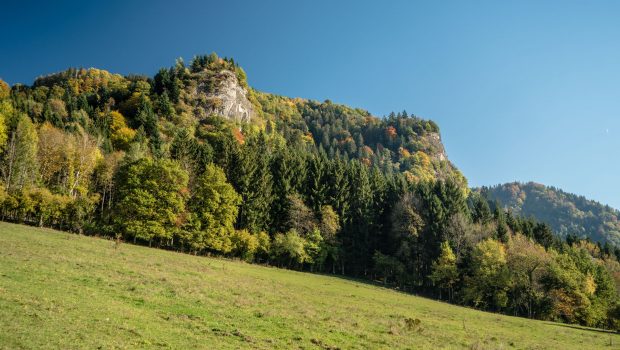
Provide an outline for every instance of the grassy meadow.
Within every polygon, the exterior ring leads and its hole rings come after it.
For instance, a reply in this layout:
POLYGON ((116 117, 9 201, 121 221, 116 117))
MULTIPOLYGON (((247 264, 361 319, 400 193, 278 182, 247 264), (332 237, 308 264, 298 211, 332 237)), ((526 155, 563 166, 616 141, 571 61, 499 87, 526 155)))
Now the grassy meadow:
POLYGON ((620 335, 575 326, 511 317, 463 308, 341 278, 290 271, 215 258, 200 257, 127 244, 117 245, 111 241, 0 222, 0 349, 341 349, 620 349, 620 335))

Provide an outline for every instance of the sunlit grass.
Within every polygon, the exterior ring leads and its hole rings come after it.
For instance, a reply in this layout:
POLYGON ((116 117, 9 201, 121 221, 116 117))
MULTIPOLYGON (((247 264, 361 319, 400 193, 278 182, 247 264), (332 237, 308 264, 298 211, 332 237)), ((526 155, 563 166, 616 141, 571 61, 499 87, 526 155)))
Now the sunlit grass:
POLYGON ((336 277, 315 275, 212 258, 199 257, 126 244, 116 247, 115 242, 0 222, 0 349, 142 348, 207 349, 314 349, 470 348, 475 349, 620 349, 620 336, 606 332, 482 312, 438 302, 336 277))

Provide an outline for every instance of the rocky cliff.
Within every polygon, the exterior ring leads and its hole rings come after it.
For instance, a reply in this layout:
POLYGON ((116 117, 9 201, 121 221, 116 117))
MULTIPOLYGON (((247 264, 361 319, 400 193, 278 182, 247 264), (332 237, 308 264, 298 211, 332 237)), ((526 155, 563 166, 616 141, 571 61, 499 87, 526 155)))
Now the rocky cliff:
POLYGON ((216 114, 238 122, 249 122, 255 115, 255 108, 248 99, 248 92, 246 88, 241 85, 235 73, 228 70, 222 70, 214 74, 208 71, 199 72, 194 75, 197 83, 191 93, 196 104, 197 109, 196 114, 206 116, 212 114, 216 114))

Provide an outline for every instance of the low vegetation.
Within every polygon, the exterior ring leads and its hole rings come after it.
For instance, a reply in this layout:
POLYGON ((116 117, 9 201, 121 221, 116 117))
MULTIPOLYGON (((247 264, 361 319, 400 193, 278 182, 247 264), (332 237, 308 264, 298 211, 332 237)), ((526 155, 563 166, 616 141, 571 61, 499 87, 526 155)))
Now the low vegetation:
POLYGON ((244 71, 232 60, 213 55, 198 56, 187 66, 182 60, 152 77, 115 75, 98 69, 72 69, 37 79, 32 86, 0 84, 0 220, 103 237, 197 255, 218 256, 298 270, 333 274, 383 283, 387 287, 463 305, 506 314, 616 330, 620 328, 620 250, 610 245, 602 247, 587 241, 560 239, 548 225, 490 205, 486 198, 468 188, 466 178, 446 159, 437 124, 402 111, 379 119, 368 112, 326 101, 320 102, 276 96, 250 89, 244 71), (229 112, 244 109, 241 116, 229 112))
POLYGON ((88 348, 93 349, 132 348, 289 349, 293 348, 320 349, 410 348, 423 349, 614 349, 620 345, 620 335, 594 329, 487 313, 418 297, 353 280, 291 271, 214 258, 194 256, 50 230, 4 223, 0 225, 0 349, 88 348))

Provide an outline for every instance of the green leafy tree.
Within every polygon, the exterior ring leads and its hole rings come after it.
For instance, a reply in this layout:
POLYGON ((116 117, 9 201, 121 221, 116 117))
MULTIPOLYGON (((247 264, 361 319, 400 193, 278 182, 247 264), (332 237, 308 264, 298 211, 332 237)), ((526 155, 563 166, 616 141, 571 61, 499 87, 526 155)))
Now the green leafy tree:
POLYGON ((235 256, 241 257, 244 260, 251 262, 254 258, 254 256, 258 249, 260 244, 259 240, 258 235, 254 235, 250 233, 246 230, 236 230, 231 235, 231 241, 232 249, 231 253, 235 256))
POLYGON ((456 263, 456 257, 451 248, 449 242, 445 241, 441 245, 441 252, 438 258, 432 265, 432 271, 430 278, 436 286, 440 287, 440 300, 441 298, 441 290, 443 289, 448 291, 448 299, 452 301, 453 295, 453 288, 458 281, 459 275, 456 263))
POLYGON ((338 214, 334 211, 332 207, 328 205, 321 206, 319 229, 322 237, 322 246, 321 250, 322 256, 320 259, 322 265, 331 262, 331 272, 335 274, 337 260, 338 260, 340 252, 340 241, 338 235, 341 229, 340 220, 338 214))
POLYGON ((573 259, 567 254, 559 254, 550 264, 548 273, 544 276, 542 281, 544 286, 545 294, 545 298, 544 302, 547 307, 543 310, 546 318, 553 320, 574 323, 586 322, 589 314, 588 310, 591 306, 591 301, 587 294, 592 294, 596 286, 592 284, 593 280, 588 281, 587 277, 581 272, 573 259))
POLYGON ((9 99, 10 91, 9 85, 0 79, 0 154, 1 154, 6 144, 8 137, 8 122, 10 118, 14 112, 13 107, 9 99))
POLYGON ((234 233, 234 225, 238 212, 238 207, 241 201, 241 197, 237 194, 232 185, 228 183, 224 171, 214 164, 208 164, 205 169, 204 173, 197 179, 193 194, 191 198, 189 207, 196 217, 199 224, 198 229, 199 233, 195 234, 192 239, 192 243, 194 247, 200 249, 204 248, 225 253, 229 252, 231 248, 230 236, 234 233))
POLYGON ((510 301, 515 312, 520 314, 523 307, 526 311, 526 315, 531 318, 534 317, 544 294, 543 286, 541 282, 542 277, 547 271, 551 258, 544 248, 523 235, 518 234, 513 236, 508 245, 507 254, 507 265, 511 275, 512 282, 510 293, 510 301))
POLYGON ((321 207, 320 214, 320 229, 321 233, 325 240, 335 244, 337 240, 337 235, 341 228, 340 219, 338 215, 330 205, 325 205, 321 207))
POLYGON ((508 297, 507 293, 510 287, 510 277, 507 265, 505 246, 500 242, 493 239, 487 239, 478 243, 474 248, 472 253, 471 272, 465 279, 464 299, 466 303, 470 303, 477 307, 481 307, 487 309, 500 310, 508 305, 508 297))
POLYGON ((597 327, 605 326, 610 322, 608 312, 617 300, 616 290, 608 270, 588 252, 588 244, 565 249, 562 254, 558 254, 549 266, 548 272, 542 277, 542 282, 545 293, 544 305, 548 306, 542 311, 546 312, 545 316, 553 320, 582 324, 597 327))
POLYGON ((437 124, 403 112, 378 119, 366 111, 332 103, 286 98, 249 89, 244 72, 233 60, 210 55, 198 56, 188 68, 180 59, 174 67, 160 70, 153 79, 141 76, 122 76, 95 69, 73 69, 37 79, 32 86, 0 84, 0 205, 3 219, 79 232, 115 235, 198 254, 216 254, 302 269, 339 271, 353 277, 376 279, 405 291, 428 294, 437 291, 449 301, 462 294, 464 303, 511 314, 604 327, 617 327, 620 278, 619 217, 613 209, 538 184, 510 184, 502 186, 499 195, 486 188, 471 193, 462 174, 442 156, 437 124), (235 73, 255 111, 249 124, 203 113, 205 106, 222 102, 193 92, 216 92, 225 69, 235 73), (584 234, 607 245, 596 244, 571 236, 561 243, 555 235, 584 234), (506 212, 497 204, 492 212, 488 201, 496 199, 512 211, 506 212), (545 220, 551 227, 523 217, 531 215, 545 220))
POLYGON ((269 256, 271 248, 271 240, 270 235, 263 231, 264 232, 259 232, 256 236, 258 241, 258 245, 254 255, 254 259, 258 261, 267 260, 269 256))
POLYGON ((282 264, 288 267, 292 267, 294 263, 298 265, 311 261, 311 258, 306 251, 306 247, 307 243, 305 239, 298 234, 295 230, 291 230, 284 234, 279 233, 275 235, 271 248, 271 252, 274 258, 275 258, 282 264))
POLYGON ((181 215, 185 209, 188 176, 186 172, 182 171, 175 162, 168 160, 156 160, 145 158, 126 165, 121 169, 117 178, 118 190, 114 214, 114 220, 119 229, 126 237, 145 241, 151 244, 153 240, 167 245, 172 244, 173 235, 180 223, 181 215))
POLYGON ((109 125, 110 133, 110 137, 112 144, 116 150, 122 150, 124 151, 128 150, 133 139, 135 137, 136 131, 132 129, 127 126, 126 121, 124 117, 119 111, 113 111, 109 113, 110 124, 109 125))
POLYGON ((305 262, 311 263, 311 269, 312 271, 315 265, 322 269, 322 267, 326 257, 325 253, 323 251, 324 246, 323 242, 323 238, 319 229, 315 227, 312 231, 305 235, 305 245, 304 249, 309 257, 305 262))
POLYGON ((71 200, 68 198, 63 196, 52 194, 47 188, 35 188, 30 190, 28 194, 34 203, 35 208, 34 212, 38 215, 38 224, 40 228, 44 226, 60 220, 63 212, 65 210, 67 203, 71 200))
POLYGON ((37 153, 38 137, 36 129, 30 118, 26 114, 22 114, 17 117, 15 129, 11 133, 10 139, 5 152, 4 160, 2 163, 2 173, 6 189, 10 193, 13 191, 19 190, 33 183, 37 176, 37 153))

